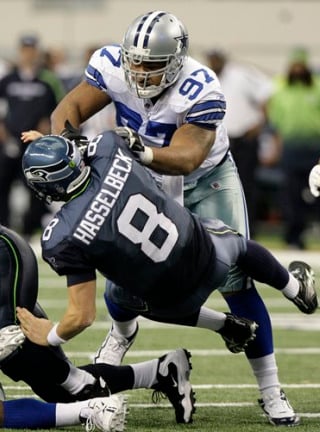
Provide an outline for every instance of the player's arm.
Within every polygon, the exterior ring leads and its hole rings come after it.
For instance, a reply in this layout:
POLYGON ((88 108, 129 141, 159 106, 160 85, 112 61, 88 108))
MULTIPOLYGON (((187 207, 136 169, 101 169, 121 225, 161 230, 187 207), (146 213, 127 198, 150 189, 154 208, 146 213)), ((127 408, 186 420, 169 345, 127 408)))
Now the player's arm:
POLYGON ((172 138, 169 146, 160 148, 152 148, 153 155, 153 159, 150 167, 156 171, 164 174, 175 175, 188 175, 201 165, 201 164, 206 158, 215 140, 215 131, 206 129, 190 124, 185 124, 177 129, 172 138))
POLYGON ((84 81, 83 81, 73 89, 62 99, 53 112, 51 116, 51 130, 53 134, 58 134, 62 132, 65 127, 65 121, 68 120, 74 127, 79 128, 81 124, 111 102, 111 99, 108 94, 84 81))
POLYGON ((17 315, 20 322, 21 328, 26 337, 33 342, 40 345, 59 345, 72 338, 81 332, 93 323, 96 313, 96 280, 93 280, 85 282, 79 283, 68 287, 68 305, 66 311, 55 327, 51 321, 43 318, 37 318, 25 308, 17 308, 17 315))
POLYGON ((115 129, 116 133, 122 137, 131 150, 143 164, 147 165, 159 173, 171 175, 187 175, 199 167, 206 158, 215 140, 215 130, 202 128, 191 124, 184 124, 176 130, 170 142, 169 146, 160 148, 145 146, 143 140, 134 130, 126 127, 120 127, 115 129))

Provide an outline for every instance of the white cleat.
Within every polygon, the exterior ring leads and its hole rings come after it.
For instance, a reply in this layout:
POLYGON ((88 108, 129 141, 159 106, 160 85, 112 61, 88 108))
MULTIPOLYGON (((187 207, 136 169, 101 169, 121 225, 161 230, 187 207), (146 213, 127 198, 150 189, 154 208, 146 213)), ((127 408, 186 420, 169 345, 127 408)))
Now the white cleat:
POLYGON ((113 329, 110 330, 101 346, 97 352, 94 357, 93 363, 103 363, 118 366, 122 363, 123 358, 131 346, 133 344, 139 329, 137 324, 136 330, 132 336, 128 339, 124 337, 115 334, 113 329))
POLYGON ((25 337, 19 325, 10 325, 0 329, 0 361, 4 360, 7 357, 14 352, 17 348, 21 346, 25 340, 25 337))
POLYGON ((264 396, 263 398, 258 400, 258 402, 268 420, 272 425, 277 426, 297 426, 300 422, 300 418, 296 415, 287 398, 283 390, 279 389, 277 392, 277 390, 264 396))
POLYGON ((125 396, 120 394, 117 394, 102 398, 97 398, 89 400, 88 407, 83 409, 83 413, 89 409, 89 413, 85 417, 80 414, 80 422, 85 425, 86 432, 92 432, 96 428, 103 432, 123 432, 125 429, 127 409, 127 400, 125 396))

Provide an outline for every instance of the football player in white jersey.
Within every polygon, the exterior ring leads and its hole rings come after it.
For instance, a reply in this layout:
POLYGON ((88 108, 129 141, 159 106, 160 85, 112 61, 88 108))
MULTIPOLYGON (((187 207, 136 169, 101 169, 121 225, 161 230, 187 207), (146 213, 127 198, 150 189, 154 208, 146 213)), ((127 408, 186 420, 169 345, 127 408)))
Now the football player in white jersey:
MULTIPOLYGON (((67 120, 77 128, 92 115, 113 101, 115 106, 118 132, 127 141, 128 145, 142 164, 150 168, 163 188, 182 203, 182 187, 184 182, 184 206, 203 217, 218 218, 236 229, 248 238, 249 234, 246 205, 238 173, 228 147, 228 138, 223 123, 226 107, 225 99, 218 80, 214 72, 188 55, 188 33, 184 24, 173 15, 164 11, 153 11, 137 17, 128 28, 121 45, 105 46, 95 52, 91 58, 86 70, 86 78, 63 99, 52 114, 52 132, 68 136, 68 130, 63 131, 67 120)), ((252 281, 237 270, 231 271, 227 283, 219 289, 233 312, 260 323, 256 338, 246 350, 246 355, 256 378, 261 395, 260 404, 272 425, 294 425, 300 421, 281 389, 273 346, 271 325, 268 312, 252 281)), ((138 330, 136 315, 110 311, 113 319, 113 326, 97 355, 96 362, 119 363, 133 342, 138 330)), ((199 321, 207 320, 207 312, 204 308, 199 321)))

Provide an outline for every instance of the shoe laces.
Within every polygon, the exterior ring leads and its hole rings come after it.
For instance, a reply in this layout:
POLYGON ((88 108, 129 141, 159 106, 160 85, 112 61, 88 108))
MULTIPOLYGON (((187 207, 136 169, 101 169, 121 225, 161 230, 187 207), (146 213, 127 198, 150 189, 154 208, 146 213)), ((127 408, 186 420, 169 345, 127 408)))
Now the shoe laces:
POLYGON ((86 432, 91 432, 95 430, 95 424, 93 420, 93 416, 91 413, 87 418, 84 425, 86 432))
POLYGON ((284 413, 288 411, 288 410, 292 410, 284 393, 281 392, 280 394, 276 393, 271 394, 266 396, 267 397, 263 400, 266 406, 266 408, 272 409, 276 408, 278 413, 284 413))
POLYGON ((167 395, 163 391, 159 389, 155 389, 152 394, 151 398, 153 403, 156 404, 160 403, 162 399, 167 399, 167 395))

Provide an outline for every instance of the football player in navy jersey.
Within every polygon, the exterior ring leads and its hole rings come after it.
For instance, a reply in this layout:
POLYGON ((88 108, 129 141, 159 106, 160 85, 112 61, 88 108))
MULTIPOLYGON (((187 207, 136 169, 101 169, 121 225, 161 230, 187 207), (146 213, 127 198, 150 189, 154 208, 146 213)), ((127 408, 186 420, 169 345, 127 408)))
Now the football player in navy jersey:
POLYGON ((27 182, 40 199, 65 202, 42 233, 42 256, 58 274, 66 276, 68 289, 68 305, 65 313, 57 324, 35 316, 25 308, 17 308, 17 314, 24 334, 35 344, 58 346, 81 332, 95 320, 96 270, 115 283, 109 285, 108 296, 114 308, 145 316, 151 319, 169 323, 207 328, 220 333, 231 352, 241 352, 255 336, 256 322, 209 309, 202 306, 212 292, 224 283, 232 266, 238 267, 249 276, 256 280, 273 286, 294 302, 299 309, 307 313, 313 313, 318 305, 312 270, 308 265, 301 262, 293 262, 287 271, 265 248, 243 236, 219 220, 201 219, 184 208, 160 189, 148 171, 133 158, 123 139, 113 132, 108 131, 89 141, 84 156, 73 142, 61 136, 51 135, 37 139, 29 145, 23 157, 23 171, 27 182))
MULTIPOLYGON (((24 307, 40 318, 47 318, 44 312, 36 301, 38 292, 38 270, 36 258, 30 246, 23 238, 13 231, 0 225, 0 366, 1 372, 15 381, 25 381, 35 393, 47 403, 28 398, 0 403, 0 427, 11 428, 44 428, 73 425, 81 422, 93 425, 104 431, 122 431, 126 414, 126 400, 123 396, 114 394, 126 390, 140 388, 149 388, 167 395, 175 410, 176 422, 181 423, 191 423, 195 398, 189 379, 191 367, 190 353, 183 349, 178 349, 156 359, 130 365, 118 366, 103 364, 90 364, 76 368, 65 355, 60 346, 40 346, 26 339, 20 328, 16 312, 16 306, 24 307)), ((0 401, 5 398, 0 384, 0 401)))
MULTIPOLYGON (((229 142, 223 121, 226 109, 226 101, 217 76, 213 71, 188 55, 189 36, 185 25, 171 13, 155 10, 135 18, 126 31, 121 45, 106 45, 97 50, 91 58, 85 72, 85 80, 72 90, 58 105, 51 116, 53 133, 62 133, 67 119, 76 127, 105 106, 113 102, 115 107, 118 133, 125 138, 129 146, 142 163, 148 167, 161 187, 181 203, 202 217, 219 218, 249 239, 249 230, 246 203, 236 167, 229 150, 229 142)), ((255 340, 246 348, 245 353, 258 383, 265 413, 272 424, 297 424, 299 420, 281 389, 274 350, 270 318, 265 305, 255 287, 254 282, 237 267, 232 267, 224 284, 218 288, 233 313, 260 323, 255 340)), ((119 364, 133 342, 138 330, 137 314, 114 307, 106 292, 107 304, 113 320, 112 327, 96 356, 96 361, 119 364)), ((206 311, 203 317, 200 311, 200 319, 206 321, 210 312, 206 311)))

